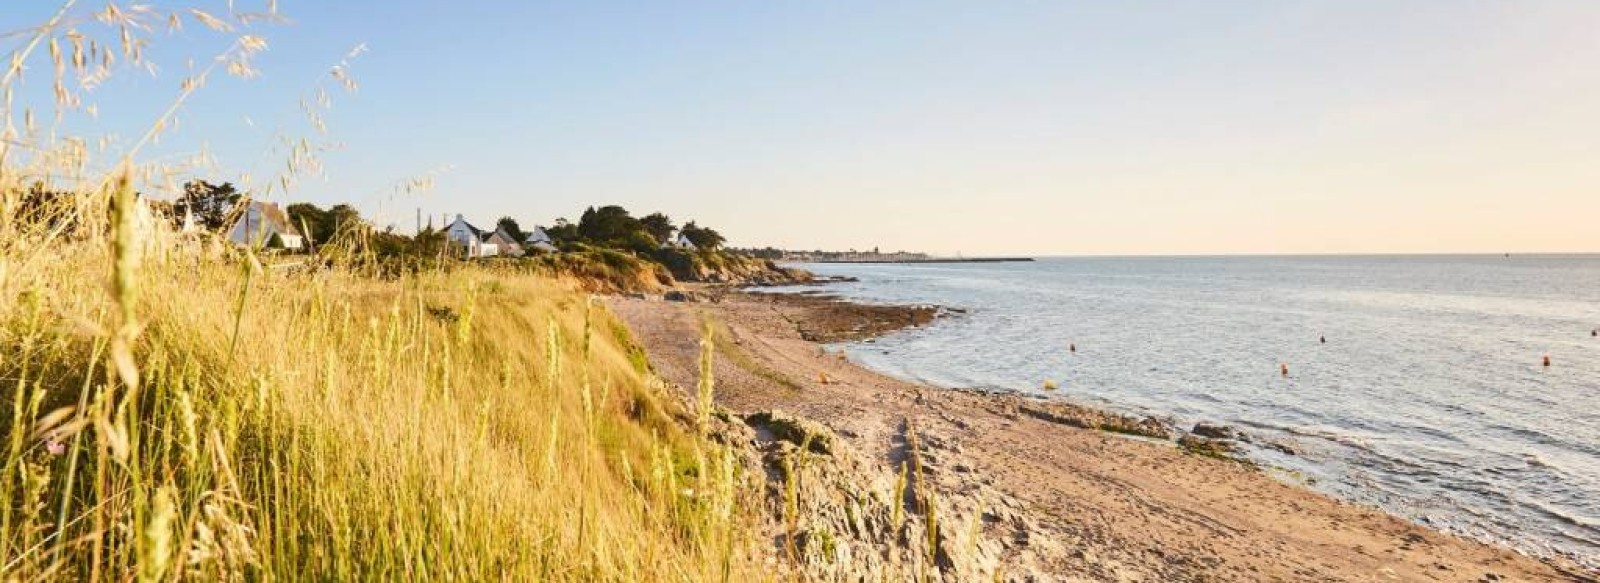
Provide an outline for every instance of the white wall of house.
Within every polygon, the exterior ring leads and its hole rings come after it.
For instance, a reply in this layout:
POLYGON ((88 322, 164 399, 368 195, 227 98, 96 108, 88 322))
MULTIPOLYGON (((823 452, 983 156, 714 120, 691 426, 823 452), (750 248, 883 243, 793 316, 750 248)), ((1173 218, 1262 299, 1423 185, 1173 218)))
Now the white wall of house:
POLYGON ((523 255, 523 250, 514 237, 512 237, 502 229, 497 228, 491 236, 486 238, 486 243, 495 245, 499 255, 518 256, 523 255))
POLYGON ((246 207, 228 233, 228 239, 237 245, 264 246, 269 242, 274 234, 278 235, 285 248, 297 250, 303 248, 304 242, 300 235, 281 229, 276 221, 270 220, 264 216, 263 206, 268 203, 252 201, 246 207))
POLYGON ((447 239, 465 248, 467 257, 485 257, 498 255, 498 247, 491 243, 486 243, 482 241, 480 233, 467 223, 462 215, 457 215, 454 221, 446 227, 445 232, 447 239))

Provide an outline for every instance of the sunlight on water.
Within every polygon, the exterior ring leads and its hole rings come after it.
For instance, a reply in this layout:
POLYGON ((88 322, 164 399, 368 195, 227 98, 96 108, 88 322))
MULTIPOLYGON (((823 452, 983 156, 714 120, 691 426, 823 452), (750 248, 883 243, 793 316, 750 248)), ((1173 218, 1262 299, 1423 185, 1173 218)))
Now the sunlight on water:
POLYGON ((1600 325, 1600 256, 1434 256, 1426 257, 1180 258, 1054 258, 1032 263, 913 265, 806 265, 820 274, 859 277, 860 283, 834 284, 828 291, 862 301, 936 304, 969 310, 935 325, 848 347, 852 358, 890 374, 946 387, 979 387, 1037 392, 1046 378, 1060 384, 1054 396, 1170 418, 1185 426, 1199 420, 1236 424, 1258 435, 1295 442, 1301 456, 1258 451, 1259 460, 1309 476, 1318 488, 1454 532, 1541 552, 1556 551, 1593 562, 1600 556, 1600 339, 1589 334, 1600 325))

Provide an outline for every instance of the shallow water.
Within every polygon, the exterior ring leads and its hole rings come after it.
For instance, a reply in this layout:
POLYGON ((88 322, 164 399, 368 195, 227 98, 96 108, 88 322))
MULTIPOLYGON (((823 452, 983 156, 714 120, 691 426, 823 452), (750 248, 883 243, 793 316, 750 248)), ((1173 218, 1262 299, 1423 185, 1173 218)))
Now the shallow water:
POLYGON ((861 301, 935 304, 969 310, 928 327, 848 346, 852 359, 890 374, 939 386, 1038 391, 1046 379, 1059 383, 1058 396, 1120 410, 1169 417, 1185 426, 1199 420, 1235 424, 1254 434, 1297 443, 1301 456, 1256 449, 1251 456, 1317 488, 1439 528, 1540 553, 1559 552, 1600 568, 1600 339, 1589 334, 1600 325, 1600 255, 1526 256, 1132 258, 1058 258, 1029 263, 896 265, 804 265, 818 274, 860 277, 860 282, 831 285, 828 291, 861 301))

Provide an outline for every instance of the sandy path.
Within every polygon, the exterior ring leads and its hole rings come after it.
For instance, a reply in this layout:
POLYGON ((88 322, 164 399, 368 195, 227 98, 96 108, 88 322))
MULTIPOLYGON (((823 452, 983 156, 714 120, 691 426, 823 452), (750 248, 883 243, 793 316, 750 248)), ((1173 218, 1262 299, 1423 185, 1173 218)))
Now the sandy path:
POLYGON ((619 298, 611 304, 645 345, 660 375, 681 386, 694 386, 699 325, 706 314, 723 324, 730 341, 719 351, 716 366, 719 402, 734 411, 780 409, 808 417, 832 428, 868 460, 880 460, 886 473, 896 468, 901 430, 906 419, 942 438, 951 455, 941 483, 960 489, 962 482, 979 482, 1022 502, 1033 536, 1031 550, 1045 580, 1133 581, 1595 581, 1565 565, 1549 564, 1506 550, 1431 531, 1369 508, 1350 504, 1283 482, 1239 463, 1189 454, 1168 443, 1082 429, 1018 414, 1020 398, 935 389, 893 379, 853 365, 806 339, 873 332, 883 313, 858 313, 814 300, 790 301, 735 294, 718 303, 677 303, 619 298))

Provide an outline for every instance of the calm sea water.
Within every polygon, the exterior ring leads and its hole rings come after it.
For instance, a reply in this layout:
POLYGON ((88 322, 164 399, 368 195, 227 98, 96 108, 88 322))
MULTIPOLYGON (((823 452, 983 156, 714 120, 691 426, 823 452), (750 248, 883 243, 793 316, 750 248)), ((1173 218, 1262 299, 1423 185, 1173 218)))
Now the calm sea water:
POLYGON ((1296 442, 1301 456, 1254 449, 1249 455, 1293 480, 1439 528, 1540 553, 1558 552, 1600 567, 1600 339, 1589 334, 1600 325, 1600 256, 1520 256, 1136 258, 1059 258, 1030 263, 914 265, 804 265, 819 274, 859 277, 860 283, 834 284, 827 291, 862 301, 935 304, 967 310, 932 326, 846 347, 855 360, 883 372, 935 385, 1038 392, 1046 378, 1059 383, 1055 396, 1129 412, 1172 418, 1186 427, 1197 420, 1233 424, 1254 434, 1296 442))

